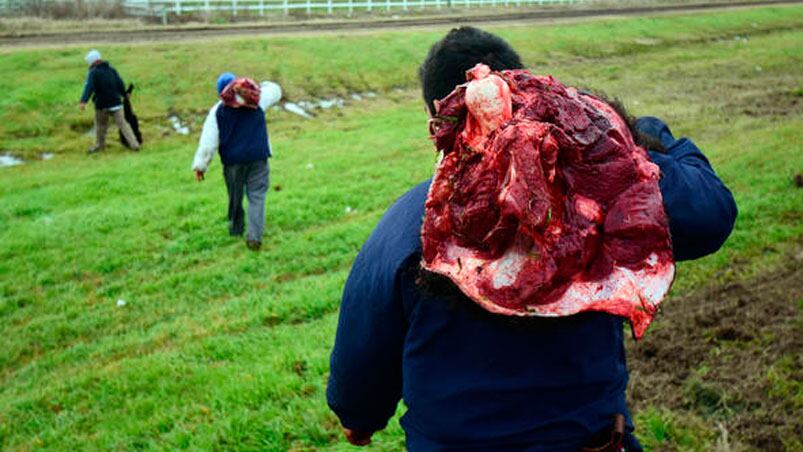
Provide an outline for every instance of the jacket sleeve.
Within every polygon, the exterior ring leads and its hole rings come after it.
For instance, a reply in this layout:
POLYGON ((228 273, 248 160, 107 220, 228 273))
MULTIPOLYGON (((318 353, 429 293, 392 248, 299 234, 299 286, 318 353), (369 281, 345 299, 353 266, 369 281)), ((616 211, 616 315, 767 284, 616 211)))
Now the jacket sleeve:
POLYGON ((260 95, 259 106, 264 110, 277 103, 282 97, 282 92, 281 88, 277 83, 269 81, 264 81, 260 83, 260 95))
POLYGON ((90 99, 94 91, 93 74, 91 70, 87 73, 87 78, 85 82, 82 94, 80 100, 81 103, 87 103, 90 99))
POLYGON ((375 233, 367 242, 356 259, 344 288, 334 348, 330 360, 330 372, 327 389, 327 400, 330 407, 339 418, 344 427, 365 432, 372 432, 383 429, 394 414, 402 393, 402 358, 404 339, 407 326, 399 290, 399 265, 394 265, 381 244, 386 238, 377 237, 375 233))
POLYGON ((217 102, 210 110, 204 122, 197 150, 193 161, 192 168, 195 171, 206 172, 213 157, 219 146, 219 131, 216 113, 221 102, 217 102))
POLYGON ((731 192, 722 182, 712 168, 708 160, 692 141, 686 138, 681 138, 668 147, 666 153, 649 151, 651 159, 660 167, 661 173, 660 188, 662 193, 664 206, 669 219, 675 261, 696 259, 715 252, 722 246, 732 231, 737 215, 737 207, 731 192))

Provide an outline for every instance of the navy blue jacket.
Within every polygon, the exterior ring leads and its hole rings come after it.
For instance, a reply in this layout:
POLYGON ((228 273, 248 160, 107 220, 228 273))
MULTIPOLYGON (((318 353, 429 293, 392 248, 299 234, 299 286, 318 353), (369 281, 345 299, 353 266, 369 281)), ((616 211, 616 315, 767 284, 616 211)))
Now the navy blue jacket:
MULTIPOLYGON (((356 258, 344 290, 327 391, 328 403, 346 428, 372 432, 385 427, 402 397, 408 409, 401 421, 410 451, 461 450, 486 450, 575 451, 589 443, 595 434, 609 428, 616 413, 628 414, 628 430, 633 431, 624 396, 628 378, 623 341, 624 331, 623 319, 604 313, 587 313, 556 319, 535 318, 517 321, 483 312, 471 302, 455 303, 429 295, 415 283, 421 255, 420 232, 429 180, 408 191, 388 210, 356 258)), ((706 158, 689 139, 666 140, 667 154, 649 152, 662 171, 660 186, 669 220, 676 260, 692 259, 716 251, 730 234, 737 212, 733 197, 711 168, 706 158)), ((631 435, 627 438, 633 450, 640 447, 631 435)))
POLYGON ((123 81, 117 72, 108 62, 102 61, 102 62, 90 68, 87 77, 82 95, 80 99, 81 103, 86 103, 92 97, 96 109, 105 109, 120 106, 122 105, 122 99, 125 95, 125 89, 123 81))
POLYGON ((216 110, 216 116, 219 132, 219 151, 222 163, 226 165, 242 164, 265 160, 271 156, 264 110, 260 108, 255 109, 247 108, 233 108, 222 105, 216 110))

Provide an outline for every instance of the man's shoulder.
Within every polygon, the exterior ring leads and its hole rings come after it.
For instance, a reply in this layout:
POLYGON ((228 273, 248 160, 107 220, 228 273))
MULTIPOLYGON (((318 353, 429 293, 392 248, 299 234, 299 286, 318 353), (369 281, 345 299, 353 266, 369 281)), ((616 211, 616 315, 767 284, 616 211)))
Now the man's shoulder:
POLYGON ((413 213, 420 214, 418 220, 421 220, 424 210, 424 205, 431 181, 431 178, 415 186, 399 197, 387 211, 385 215, 406 216, 413 213))
POLYGON ((411 254, 420 251, 420 233, 424 212, 424 205, 431 180, 427 180, 410 189, 396 200, 383 216, 372 233, 364 248, 368 252, 376 252, 392 260, 402 260, 411 254))

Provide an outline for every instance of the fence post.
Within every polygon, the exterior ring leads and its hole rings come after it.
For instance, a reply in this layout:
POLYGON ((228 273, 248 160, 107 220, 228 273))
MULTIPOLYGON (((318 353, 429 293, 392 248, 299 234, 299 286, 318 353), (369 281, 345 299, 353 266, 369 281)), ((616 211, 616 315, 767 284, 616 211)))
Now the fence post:
POLYGON ((367 11, 372 11, 372 0, 368 0, 367 9, 367 11))
POLYGON ((175 0, 175 11, 176 15, 180 15, 181 13, 181 0, 175 0))
POLYGON ((391 5, 390 0, 386 0, 386 10, 389 11, 391 10, 391 5))
POLYGON ((403 0, 403 10, 407 11, 408 9, 408 0, 403 0))
POLYGON ((353 14, 353 0, 348 0, 348 15, 350 18, 353 14))
POLYGON ((284 13, 285 15, 289 15, 289 13, 288 0, 283 0, 283 5, 284 13))
POLYGON ((260 16, 264 16, 265 12, 264 7, 264 0, 260 0, 259 3, 259 14, 260 16))
POLYGON ((237 4, 237 0, 232 0, 232 15, 236 17, 238 12, 237 4))
POLYGON ((306 5, 306 11, 307 15, 311 15, 311 0, 307 0, 306 5))
POLYGON ((333 14, 333 5, 332 0, 327 0, 327 11, 329 15, 333 14))

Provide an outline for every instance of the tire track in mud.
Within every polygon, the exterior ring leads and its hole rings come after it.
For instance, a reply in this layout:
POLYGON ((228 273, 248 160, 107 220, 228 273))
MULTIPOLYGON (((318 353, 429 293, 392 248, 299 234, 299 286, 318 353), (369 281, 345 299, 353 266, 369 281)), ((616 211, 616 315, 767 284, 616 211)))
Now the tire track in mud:
POLYGON ((188 40, 222 37, 312 33, 416 28, 432 26, 449 26, 471 24, 486 24, 521 22, 534 24, 563 19, 584 19, 602 17, 642 15, 660 13, 700 12, 775 5, 779 6, 801 4, 803 0, 758 0, 729 3, 698 3, 679 5, 637 6, 608 9, 600 8, 527 11, 495 15, 426 17, 413 19, 356 20, 332 22, 312 22, 280 23, 225 27, 204 26, 189 28, 149 29, 112 31, 47 33, 16 36, 12 35, 0 36, 0 48, 51 45, 150 42, 188 40))

